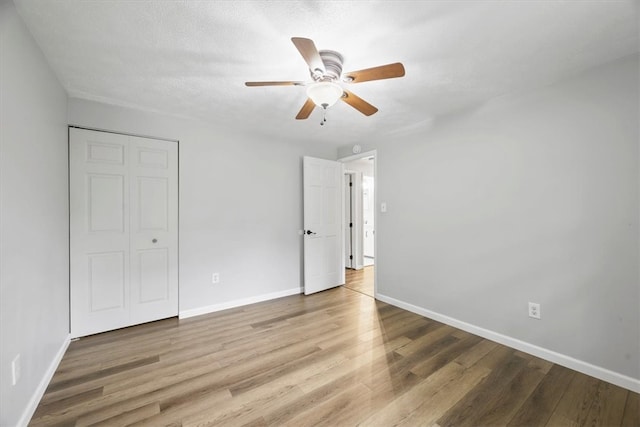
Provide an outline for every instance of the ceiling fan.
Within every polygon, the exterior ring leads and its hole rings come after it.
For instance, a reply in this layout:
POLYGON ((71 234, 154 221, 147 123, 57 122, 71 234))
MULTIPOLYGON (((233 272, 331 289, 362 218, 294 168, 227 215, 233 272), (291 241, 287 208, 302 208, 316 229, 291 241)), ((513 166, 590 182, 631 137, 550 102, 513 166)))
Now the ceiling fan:
MULTIPOLYGON (((338 84, 339 81, 350 84, 399 77, 406 75, 402 63, 396 63, 350 72, 342 73, 343 57, 340 53, 330 50, 318 50, 312 40, 306 38, 292 37, 292 41, 308 65, 312 81, 308 82, 294 81, 277 81, 245 82, 246 86, 252 87, 259 86, 307 86, 307 94, 308 98, 297 115, 296 119, 307 119, 316 106, 323 108, 323 112, 336 103, 339 99, 346 103, 367 116, 377 113, 378 109, 338 84)), ((327 121, 324 116, 321 125, 327 121)))

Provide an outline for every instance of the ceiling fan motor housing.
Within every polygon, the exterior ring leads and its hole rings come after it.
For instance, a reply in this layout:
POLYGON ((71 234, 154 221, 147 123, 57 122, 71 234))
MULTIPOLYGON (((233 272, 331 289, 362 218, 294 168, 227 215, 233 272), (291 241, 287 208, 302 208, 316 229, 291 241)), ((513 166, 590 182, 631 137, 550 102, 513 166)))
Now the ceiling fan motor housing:
POLYGON ((342 67, 344 59, 342 55, 338 52, 330 50, 320 50, 318 52, 323 62, 325 67, 325 74, 320 76, 314 75, 313 71, 311 74, 312 78, 316 81, 338 81, 342 73, 342 67))

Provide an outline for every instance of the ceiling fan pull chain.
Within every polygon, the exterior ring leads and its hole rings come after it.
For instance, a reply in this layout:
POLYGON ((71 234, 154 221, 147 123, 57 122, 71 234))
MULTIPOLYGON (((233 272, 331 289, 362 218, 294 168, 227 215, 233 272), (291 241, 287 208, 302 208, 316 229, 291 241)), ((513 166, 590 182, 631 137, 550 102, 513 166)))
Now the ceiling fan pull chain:
POLYGON ((320 124, 322 127, 325 124, 327 120, 326 119, 326 109, 327 111, 326 107, 323 106, 323 118, 320 124))

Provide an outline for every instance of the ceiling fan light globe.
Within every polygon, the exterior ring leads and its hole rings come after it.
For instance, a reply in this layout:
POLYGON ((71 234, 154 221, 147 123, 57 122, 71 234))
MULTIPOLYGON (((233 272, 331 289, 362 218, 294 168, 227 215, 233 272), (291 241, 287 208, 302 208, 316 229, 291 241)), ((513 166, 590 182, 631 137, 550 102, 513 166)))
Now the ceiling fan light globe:
POLYGON ((316 82, 307 87, 307 95, 316 105, 325 109, 335 104, 343 95, 343 89, 337 84, 333 82, 316 82))

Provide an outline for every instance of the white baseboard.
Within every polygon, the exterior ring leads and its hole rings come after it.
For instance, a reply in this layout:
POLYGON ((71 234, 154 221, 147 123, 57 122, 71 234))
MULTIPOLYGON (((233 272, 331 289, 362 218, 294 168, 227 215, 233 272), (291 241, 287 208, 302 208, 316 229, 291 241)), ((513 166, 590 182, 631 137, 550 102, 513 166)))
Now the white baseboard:
POLYGON ((27 426, 34 414, 50 382, 62 359, 70 343, 71 337, 67 335, 62 344, 48 368, 31 398, 20 419, 16 426, 27 426))
POLYGON ((597 366, 581 360, 516 339, 490 330, 479 327, 433 311, 380 294, 376 294, 376 299, 420 315, 446 324, 473 334, 524 352, 568 368, 616 385, 640 394, 640 380, 597 366))
POLYGON ((287 290, 264 294, 242 299, 234 300, 222 303, 191 309, 183 310, 179 312, 179 318, 182 319, 210 313, 228 309, 274 299, 288 296, 302 293, 302 288, 293 288, 287 290))

